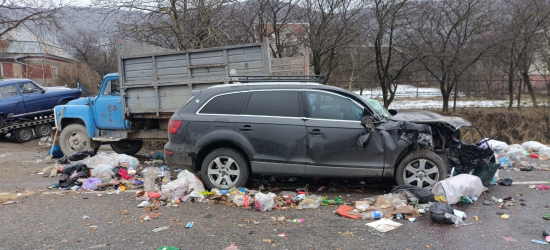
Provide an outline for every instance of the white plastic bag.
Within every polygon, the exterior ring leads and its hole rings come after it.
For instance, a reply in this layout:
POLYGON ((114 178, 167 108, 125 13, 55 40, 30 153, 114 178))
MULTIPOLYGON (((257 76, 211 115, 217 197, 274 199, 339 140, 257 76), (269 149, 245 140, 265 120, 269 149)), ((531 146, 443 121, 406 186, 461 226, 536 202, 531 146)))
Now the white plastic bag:
POLYGON ((462 196, 475 197, 479 197, 483 190, 483 185, 481 179, 477 176, 465 174, 461 174, 438 182, 437 182, 432 189, 432 193, 436 196, 440 195, 444 193, 447 199, 447 203, 450 205, 458 203, 458 202, 462 196))
POLYGON ((158 177, 161 173, 161 172, 158 168, 154 167, 147 167, 149 168, 145 168, 142 172, 143 173, 144 185, 144 190, 147 192, 156 192, 158 191, 158 187, 155 182, 158 177))
POLYGON ((502 151, 508 147, 508 144, 504 142, 492 139, 490 139, 486 138, 482 140, 481 139, 479 147, 482 148, 487 148, 487 143, 491 149, 496 152, 498 152, 502 151))
POLYGON ((530 150, 536 152, 538 152, 541 148, 546 147, 545 145, 535 141, 526 141, 528 142, 524 142, 521 146, 526 150, 530 150))
POLYGON ((110 154, 103 152, 101 152, 90 158, 87 164, 88 167, 93 168, 100 165, 107 165, 112 166, 116 165, 116 159, 114 159, 110 154))
POLYGON ((274 207, 275 203, 273 197, 267 194, 259 193, 255 195, 255 208, 260 211, 266 211, 270 210, 274 207))
POLYGON ((243 195, 235 195, 232 200, 234 204, 235 204, 239 207, 242 207, 244 204, 245 200, 245 196, 243 195))
POLYGON ((205 191, 203 183, 192 173, 187 170, 183 170, 178 174, 177 179, 183 179, 181 178, 187 179, 188 183, 188 189, 189 191, 193 191, 204 192, 205 191))
POLYGON ((187 191, 188 183, 187 184, 187 179, 176 179, 176 180, 169 182, 166 184, 161 186, 162 194, 164 196, 169 197, 175 200, 179 199, 183 197, 187 191))

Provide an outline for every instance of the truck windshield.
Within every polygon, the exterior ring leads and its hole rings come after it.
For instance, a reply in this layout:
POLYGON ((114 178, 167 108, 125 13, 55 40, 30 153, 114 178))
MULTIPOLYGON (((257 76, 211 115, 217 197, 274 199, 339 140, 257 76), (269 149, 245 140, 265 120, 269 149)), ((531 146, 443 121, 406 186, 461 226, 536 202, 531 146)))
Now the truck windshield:
POLYGON ((386 118, 392 115, 388 112, 388 111, 379 101, 368 98, 364 96, 361 96, 361 98, 365 100, 375 111, 380 117, 386 118))

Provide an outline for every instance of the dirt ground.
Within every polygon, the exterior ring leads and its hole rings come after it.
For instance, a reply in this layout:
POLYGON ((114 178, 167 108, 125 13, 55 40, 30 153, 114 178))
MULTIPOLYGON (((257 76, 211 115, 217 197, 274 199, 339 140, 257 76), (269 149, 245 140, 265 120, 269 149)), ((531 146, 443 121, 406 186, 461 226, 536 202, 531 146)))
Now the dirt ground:
MULTIPOLYGON (((453 226, 433 223, 427 214, 421 217, 415 222, 399 221, 403 226, 381 235, 365 225, 368 221, 343 218, 334 214, 335 206, 323 206, 314 210, 275 210, 264 212, 224 206, 220 204, 209 205, 205 203, 183 203, 178 207, 161 207, 158 211, 163 215, 151 221, 142 221, 139 217, 147 213, 138 207, 132 191, 110 195, 103 192, 72 192, 46 188, 60 178, 46 178, 38 174, 44 168, 51 165, 55 161, 43 161, 47 148, 38 145, 39 139, 20 144, 0 138, 0 202, 15 201, 10 204, 0 206, 0 250, 5 249, 156 249, 164 245, 171 245, 183 249, 223 249, 233 244, 239 245, 238 249, 428 249, 490 249, 548 249, 548 245, 539 245, 530 241, 534 239, 542 240, 542 230, 550 225, 550 221, 541 219, 545 214, 550 213, 550 190, 537 190, 529 188, 529 183, 544 182, 550 179, 550 172, 539 171, 527 172, 502 172, 500 176, 514 178, 514 186, 491 186, 489 192, 481 195, 479 202, 469 205, 453 205, 453 208, 466 212, 467 216, 465 222, 474 224, 457 228, 453 226), (484 205, 481 201, 494 197, 498 198, 511 197, 518 200, 518 205, 500 208, 496 205, 484 205), (290 219, 305 219, 304 223, 285 222, 271 225, 272 217, 284 216, 290 219), (156 233, 151 231, 160 226, 172 226, 168 230, 156 233), (500 213, 510 214, 510 219, 502 219, 500 213), (196 223, 190 228, 183 227, 189 222, 196 223), (502 237, 512 238, 517 241, 510 242, 502 237), (279 237, 279 233, 285 233, 286 237, 279 237), (473 216, 479 217, 478 221, 472 220, 473 216)), ((349 202, 389 192, 394 184, 391 180, 323 180, 301 179, 294 186, 310 184, 310 191, 322 186, 327 188, 318 194, 331 198, 338 196, 349 202), (337 190, 330 192, 328 187, 333 187, 337 190)), ((139 153, 140 161, 155 151, 145 150, 139 153)), ((289 186, 282 186, 280 190, 293 189, 289 186)), ((102 147, 102 151, 110 151, 109 147, 102 147)))

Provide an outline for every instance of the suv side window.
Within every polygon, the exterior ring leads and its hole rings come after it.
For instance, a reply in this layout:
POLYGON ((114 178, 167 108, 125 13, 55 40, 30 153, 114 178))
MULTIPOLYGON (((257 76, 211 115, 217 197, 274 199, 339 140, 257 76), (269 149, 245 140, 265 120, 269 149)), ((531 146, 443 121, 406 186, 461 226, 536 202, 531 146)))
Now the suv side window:
POLYGON ((307 117, 312 118, 324 119, 339 120, 360 121, 363 113, 363 108, 358 105, 349 99, 336 95, 324 92, 306 91, 306 97, 307 109, 306 107, 307 117))
POLYGON ((270 116, 293 117, 299 117, 300 114, 299 109, 299 91, 254 91, 256 92, 251 92, 251 96, 244 114, 253 115, 270 116))
POLYGON ((31 82, 25 82, 23 83, 19 83, 17 84, 22 94, 31 94, 35 93, 40 92, 43 90, 31 82))
POLYGON ((0 98, 5 98, 14 96, 18 96, 17 90, 15 89, 14 85, 7 85, 9 86, 0 87, 0 98))
POLYGON ((247 93, 232 93, 234 94, 229 94, 218 96, 212 99, 201 109, 199 113, 204 114, 233 114, 231 115, 239 114, 244 102, 247 93))

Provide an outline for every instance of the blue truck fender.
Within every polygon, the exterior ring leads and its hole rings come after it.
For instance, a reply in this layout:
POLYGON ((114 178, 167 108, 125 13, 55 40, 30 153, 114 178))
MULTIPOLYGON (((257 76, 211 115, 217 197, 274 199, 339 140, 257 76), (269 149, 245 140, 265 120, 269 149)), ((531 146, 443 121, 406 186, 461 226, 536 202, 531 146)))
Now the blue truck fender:
POLYGON ((59 105, 54 108, 55 120, 57 126, 60 132, 63 128, 63 124, 68 124, 63 121, 69 120, 79 120, 83 122, 87 130, 89 138, 96 137, 99 133, 98 129, 97 131, 93 113, 91 109, 88 105, 75 105, 69 104, 71 105, 59 105), (61 121, 62 121, 62 124, 58 124, 63 107, 65 107, 61 121))

